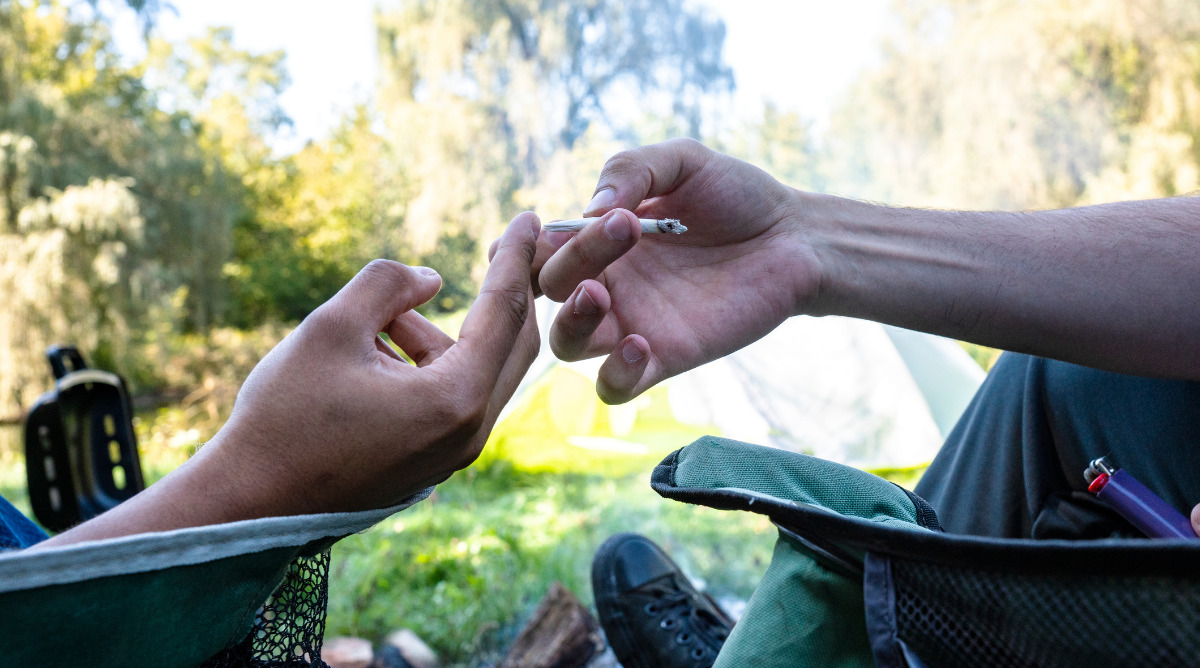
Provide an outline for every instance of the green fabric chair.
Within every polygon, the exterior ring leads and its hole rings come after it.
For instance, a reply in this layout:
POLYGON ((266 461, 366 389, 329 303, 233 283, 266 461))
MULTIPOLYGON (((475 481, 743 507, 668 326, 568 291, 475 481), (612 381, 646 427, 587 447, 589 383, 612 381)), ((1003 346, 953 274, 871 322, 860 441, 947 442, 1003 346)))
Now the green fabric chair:
POLYGON ((727 510, 764 513, 780 530, 771 565, 717 660, 716 668, 810 666, 903 668, 981 666, 1200 666, 1200 541, 1127 539, 1080 541, 999 540, 941 533, 932 510, 915 495, 871 474, 813 457, 707 436, 668 456, 652 473, 652 487, 665 498, 727 510))
POLYGON ((191 668, 198 666, 326 666, 319 657, 325 618, 328 547, 339 538, 366 529, 429 495, 429 489, 392 508, 364 512, 280 517, 124 537, 53 548, 0 553, 0 664, 15 666, 121 668, 140 666, 191 668))

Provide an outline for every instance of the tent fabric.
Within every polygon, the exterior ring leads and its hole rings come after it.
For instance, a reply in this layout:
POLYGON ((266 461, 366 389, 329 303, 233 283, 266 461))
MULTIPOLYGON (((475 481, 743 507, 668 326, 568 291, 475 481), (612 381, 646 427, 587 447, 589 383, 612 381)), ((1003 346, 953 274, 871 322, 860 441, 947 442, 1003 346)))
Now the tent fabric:
POLYGON ((946 338, 886 325, 881 327, 896 348, 924 399, 943 439, 949 435, 985 378, 985 372, 956 342, 946 338))
POLYGON ((867 469, 926 466, 943 442, 942 428, 958 418, 985 374, 957 342, 859 320, 836 317, 793 317, 763 338, 731 354, 663 382, 626 404, 608 407, 595 396, 595 381, 602 359, 565 364, 554 358, 546 338, 558 306, 542 298, 536 307, 543 340, 542 351, 493 431, 493 445, 505 442, 536 458, 567 462, 577 453, 591 459, 608 452, 614 458, 645 454, 657 459, 706 433, 803 453, 867 469))
MULTIPOLYGON (((0 554, 0 644, 12 665, 116 667, 134 665, 191 668, 245 638, 261 609, 298 559, 314 558, 339 538, 363 530, 429 496, 430 488, 393 507, 370 511, 266 518, 0 554)), ((275 628, 283 639, 296 629, 275 628)), ((303 650, 288 659, 305 662, 303 650)))

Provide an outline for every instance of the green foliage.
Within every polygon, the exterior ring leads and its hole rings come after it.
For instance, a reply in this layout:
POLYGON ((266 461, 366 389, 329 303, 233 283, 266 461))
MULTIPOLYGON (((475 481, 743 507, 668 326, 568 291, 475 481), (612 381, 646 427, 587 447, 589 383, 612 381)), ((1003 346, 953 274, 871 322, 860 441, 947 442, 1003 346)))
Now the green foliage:
POLYGON ((266 320, 298 321, 334 294, 363 266, 377 256, 412 263, 420 259, 404 244, 404 219, 408 188, 403 165, 392 148, 372 127, 374 119, 370 110, 360 105, 326 141, 310 144, 296 154, 280 161, 273 179, 265 180, 253 193, 255 201, 234 227, 235 257, 225 268, 231 291, 231 317, 234 323, 245 326, 266 320))
POLYGON ((140 364, 139 336, 152 312, 161 312, 180 293, 185 296, 176 324, 182 329, 206 329, 223 311, 222 266, 229 252, 229 224, 242 203, 243 185, 226 166, 216 141, 195 118, 182 111, 166 111, 143 77, 144 68, 122 67, 112 44, 105 16, 74 3, 14 1, 0 2, 0 126, 5 128, 0 139, 0 246, 3 250, 2 290, 13 297, 0 304, 0 322, 8 335, 0 344, 0 412, 8 414, 29 403, 46 384, 41 351, 52 342, 74 342, 87 356, 104 360, 126 373, 140 364))
POLYGON ((586 202, 600 160, 621 145, 635 142, 634 121, 621 101, 636 95, 642 110, 678 121, 681 133, 700 134, 705 100, 731 88, 732 76, 721 58, 724 25, 685 0, 562 0, 542 1, 453 0, 449 1, 405 0, 377 14, 381 63, 380 112, 390 145, 403 157, 411 186, 406 210, 407 246, 424 257, 440 242, 464 233, 477 241, 476 275, 490 241, 512 215, 529 206, 557 216, 553 206, 586 202), (574 157, 598 154, 597 159, 581 165, 574 157))
POLYGON ((731 136, 721 138, 715 145, 718 149, 747 161, 767 171, 783 183, 796 188, 820 191, 826 186, 821 161, 822 157, 816 143, 811 123, 795 112, 782 110, 772 103, 765 103, 761 119, 736 129, 731 136))
POLYGON ((861 76, 839 112, 834 115, 827 143, 832 184, 842 191, 887 202, 961 208, 1040 208, 1191 193, 1200 185, 1200 5, 1163 0, 1042 0, 1031 2, 924 0, 896 5, 894 28, 886 40, 883 64, 861 76))
POLYGON ((449 234, 443 232, 433 250, 419 258, 419 264, 436 268, 443 280, 443 287, 435 298, 423 309, 431 312, 450 313, 458 311, 470 306, 477 292, 474 288, 476 282, 472 274, 478 252, 479 243, 476 239, 464 232, 449 234))
POLYGON ((574 210, 585 201, 597 164, 633 135, 633 124, 610 100, 636 92, 646 113, 656 109, 686 132, 698 134, 706 98, 731 87, 731 74, 721 59, 723 25, 684 0, 623 2, 608 0, 402 2, 377 15, 383 71, 377 102, 355 108, 333 133, 290 156, 275 156, 269 142, 288 121, 278 97, 289 82, 282 53, 254 53, 236 48, 230 28, 215 27, 178 45, 156 38, 152 27, 161 3, 129 0, 146 29, 147 57, 134 67, 121 64, 108 28, 121 5, 69 0, 0 0, 0 252, 0 288, 16 297, 0 307, 0 326, 19 334, 0 341, 0 414, 15 414, 45 387, 40 350, 52 342, 67 342, 133 378, 138 391, 167 382, 152 348, 166 334, 205 334, 225 322, 243 328, 302 319, 376 256, 434 266, 443 274, 444 290, 425 310, 449 313, 470 303, 485 268, 487 247, 509 217, 525 207, 574 210))
POLYGON ((377 640, 398 627, 412 628, 454 666, 466 666, 499 659, 552 581, 561 582, 588 604, 591 600, 590 557, 607 536, 623 531, 642 531, 664 545, 690 573, 709 582, 713 595, 747 599, 765 569, 774 543, 775 530, 764 517, 743 513, 725 513, 664 500, 649 489, 646 473, 616 478, 576 473, 520 473, 506 460, 494 460, 490 464, 473 466, 440 486, 432 499, 391 518, 370 531, 346 539, 335 546, 330 592, 329 633, 358 635, 377 640))

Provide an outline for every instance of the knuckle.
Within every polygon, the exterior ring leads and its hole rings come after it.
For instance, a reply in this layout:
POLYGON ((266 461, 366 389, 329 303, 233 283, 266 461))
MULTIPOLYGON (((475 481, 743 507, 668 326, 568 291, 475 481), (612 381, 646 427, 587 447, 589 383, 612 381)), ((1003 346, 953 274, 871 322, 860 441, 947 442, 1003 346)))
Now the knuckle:
POLYGON ((394 283, 404 281, 409 278, 409 271, 406 266, 396 261, 384 259, 375 259, 368 263, 364 268, 362 273, 370 277, 377 278, 385 282, 394 283))
POLYGON ((456 399, 451 410, 452 416, 453 432, 465 438, 476 433, 482 428, 486 415, 486 405, 483 400, 484 393, 477 390, 470 384, 459 385, 459 387, 454 394, 456 399))
POLYGON ((476 461, 484 448, 484 440, 473 438, 463 444, 454 457, 453 465, 459 470, 466 468, 476 461))
POLYGON ((679 137, 664 142, 665 145, 669 145, 673 149, 685 152, 701 152, 707 150, 704 144, 694 138, 688 137, 679 137))
POLYGON ((431 425, 445 443, 462 443, 468 440, 482 428, 486 408, 481 406, 481 393, 468 390, 463 383, 448 381, 439 385, 438 389, 433 390, 432 400, 427 403, 424 410, 424 419, 431 425))
POLYGON ((450 391, 456 386, 451 383, 447 382, 440 384, 431 390, 430 399, 423 408, 424 418, 447 433, 453 431, 459 419, 461 411, 458 406, 458 399, 454 392, 450 391))
POLYGON ((622 150, 610 157, 606 163, 602 171, 602 175, 607 176, 622 174, 635 170, 640 163, 633 150, 622 150))
POLYGON ((712 150, 696 139, 684 137, 671 140, 667 143, 672 153, 676 154, 681 165, 691 165, 693 169, 706 163, 715 154, 712 150))
POLYGON ((346 331, 352 324, 351 319, 343 308, 332 302, 327 302, 309 314, 301 323, 296 332, 301 340, 311 340, 324 341, 332 337, 337 338, 337 333, 346 331))
POLYGON ((488 297, 498 299, 501 305, 499 311, 502 316, 508 319, 507 324, 512 325, 519 329, 523 326, 529 315, 529 291, 526 286, 509 283, 503 285, 484 289, 481 293, 481 297, 488 297))

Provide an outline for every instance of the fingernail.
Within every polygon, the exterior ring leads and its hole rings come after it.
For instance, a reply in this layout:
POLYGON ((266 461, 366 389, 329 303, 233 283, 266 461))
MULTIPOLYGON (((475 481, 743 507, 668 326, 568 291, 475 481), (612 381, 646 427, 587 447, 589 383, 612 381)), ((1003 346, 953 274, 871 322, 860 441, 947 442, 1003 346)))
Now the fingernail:
POLYGON ((638 345, 632 341, 625 344, 622 348, 622 357, 627 363, 632 364, 641 360, 645 356, 638 345))
POLYGON ((439 275, 437 271, 429 267, 425 267, 416 267, 416 270, 421 274, 427 277, 438 277, 439 275))
POLYGON ((585 208, 584 215, 600 210, 610 208, 616 204, 616 196, 614 190, 610 188, 604 188, 597 192, 585 208))
POLYGON ((622 213, 614 212, 604 224, 606 234, 614 241, 627 241, 632 235, 632 231, 626 217, 622 213))
POLYGON ((535 214, 531 222, 531 228, 533 236, 536 239, 540 232, 540 220, 535 214))
POLYGON ((576 315, 583 315, 587 316, 596 314, 600 310, 595 301, 592 299, 586 289, 581 286, 574 300, 574 311, 576 315))

